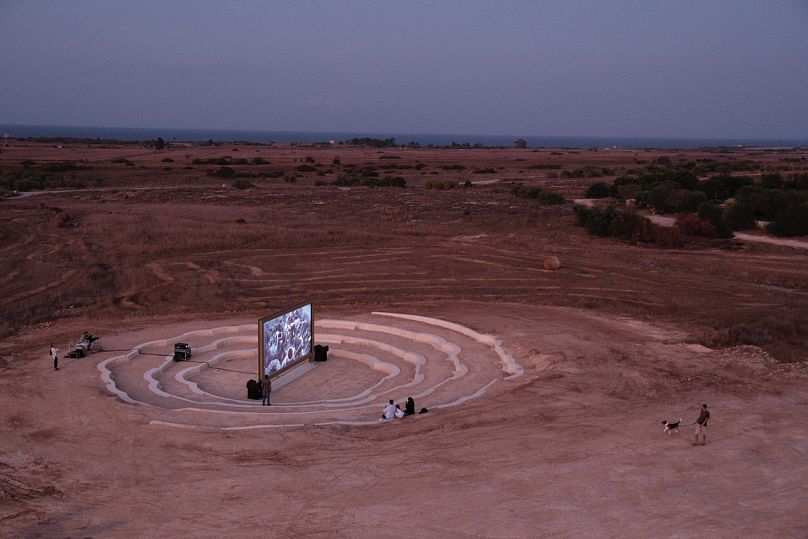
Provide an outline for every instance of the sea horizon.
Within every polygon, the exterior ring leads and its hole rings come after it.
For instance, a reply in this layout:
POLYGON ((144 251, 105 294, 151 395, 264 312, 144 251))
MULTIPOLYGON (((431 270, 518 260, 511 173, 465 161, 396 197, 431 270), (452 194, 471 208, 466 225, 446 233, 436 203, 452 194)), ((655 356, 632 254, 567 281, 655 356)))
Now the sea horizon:
POLYGON ((739 147, 808 147, 808 139, 734 138, 579 136, 513 135, 383 132, 296 131, 167 128, 79 126, 0 124, 0 134, 17 139, 44 138, 68 138, 114 140, 128 142, 153 140, 160 137, 169 142, 198 142, 212 140, 216 142, 304 142, 315 143, 348 141, 355 138, 395 139, 397 145, 416 143, 422 146, 447 146, 453 144, 492 147, 512 147, 517 139, 525 140, 529 148, 570 148, 673 149, 739 147))

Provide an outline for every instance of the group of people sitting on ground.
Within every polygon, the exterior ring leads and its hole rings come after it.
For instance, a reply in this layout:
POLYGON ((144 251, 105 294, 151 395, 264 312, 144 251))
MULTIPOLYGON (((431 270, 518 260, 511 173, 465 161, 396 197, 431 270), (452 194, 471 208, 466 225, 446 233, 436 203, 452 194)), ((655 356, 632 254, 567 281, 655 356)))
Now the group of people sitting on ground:
POLYGON ((79 340, 77 344, 77 348, 81 348, 87 353, 96 349, 97 346, 96 343, 100 338, 92 335, 85 330, 79 340))
MULTIPOLYGON (((393 400, 389 400, 389 404, 384 409, 382 416, 380 420, 391 420, 397 418, 401 418, 412 415, 415 415, 415 403, 413 397, 408 397, 405 406, 404 410, 401 409, 399 404, 395 404, 393 400)), ((429 410, 423 407, 419 413, 425 413, 429 410)))

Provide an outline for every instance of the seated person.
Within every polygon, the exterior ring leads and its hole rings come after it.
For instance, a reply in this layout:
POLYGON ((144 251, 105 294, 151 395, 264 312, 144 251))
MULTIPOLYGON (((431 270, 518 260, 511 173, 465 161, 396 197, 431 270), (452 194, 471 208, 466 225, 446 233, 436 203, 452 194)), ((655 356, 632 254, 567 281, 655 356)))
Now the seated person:
POLYGON ((95 341, 99 340, 99 337, 95 337, 90 334, 85 330, 79 339, 79 340, 76 346, 78 348, 82 348, 85 352, 89 352, 92 348, 93 350, 95 341))
POLYGON ((412 397, 408 397, 407 401, 405 405, 405 414, 408 415, 414 415, 415 413, 415 405, 414 400, 412 397))
POLYGON ((385 408, 381 418, 383 420, 393 420, 396 416, 396 407, 393 401, 394 400, 390 400, 388 405, 385 408))
POLYGON ((400 409, 400 407, 397 403, 395 407, 396 408, 395 413, 395 417, 398 418, 402 418, 406 415, 404 411, 400 409))

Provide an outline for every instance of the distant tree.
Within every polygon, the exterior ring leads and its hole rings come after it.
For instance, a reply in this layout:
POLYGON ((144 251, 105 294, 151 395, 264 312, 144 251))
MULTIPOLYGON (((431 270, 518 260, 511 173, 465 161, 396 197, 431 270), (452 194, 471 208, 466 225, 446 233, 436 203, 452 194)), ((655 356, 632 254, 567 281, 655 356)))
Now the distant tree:
POLYGON ((732 230, 747 230, 755 227, 755 221, 754 216, 755 208, 750 196, 731 201, 723 211, 723 219, 732 230))
POLYGON ((161 137, 157 137, 154 141, 154 146, 157 151, 159 151, 165 148, 166 144, 163 138, 161 137))
POLYGON ((774 219, 767 227, 767 231, 778 236, 799 236, 808 234, 808 197, 804 200, 796 200, 778 212, 774 219))
POLYGON ((527 148, 527 141, 521 138, 520 138, 515 141, 514 142, 514 147, 516 148, 523 149, 527 148))
POLYGON ((704 221, 711 223, 715 228, 715 235, 718 237, 732 237, 732 231, 729 225, 724 220, 722 210, 717 206, 709 202, 703 202, 698 206, 697 213, 698 218, 704 221))

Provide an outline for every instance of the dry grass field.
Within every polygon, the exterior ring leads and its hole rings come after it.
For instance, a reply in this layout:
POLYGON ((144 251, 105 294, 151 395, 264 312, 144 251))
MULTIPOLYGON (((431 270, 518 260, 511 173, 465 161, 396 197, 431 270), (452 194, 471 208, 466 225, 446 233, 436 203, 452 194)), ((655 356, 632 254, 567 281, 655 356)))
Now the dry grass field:
POLYGON ((620 150, 417 149, 235 144, 173 147, 159 152, 138 146, 55 145, 11 140, 0 148, 0 171, 7 175, 40 168, 51 188, 0 199, 0 536, 262 536, 433 537, 634 536, 799 537, 808 533, 804 484, 807 479, 808 250, 727 240, 693 240, 683 248, 669 249, 589 236, 577 223, 571 204, 545 205, 512 195, 512 184, 553 189, 569 200, 582 197, 588 185, 665 155, 674 161, 752 160, 769 169, 805 170, 807 152, 749 149, 668 151, 620 150), (380 310, 440 317, 495 336, 526 367, 523 378, 468 403, 402 425, 312 427, 242 431, 157 427, 145 407, 124 404, 106 392, 95 367, 109 352, 73 361, 54 373, 47 357, 50 342, 66 347, 84 328, 104 336, 105 346, 129 347, 154 335, 229 322, 244 324, 304 299, 314 302, 318 316, 357 316, 380 310), (690 447, 691 426, 671 438, 662 434, 661 418, 693 420, 702 400, 715 410, 707 447, 690 447), (404 177, 406 188, 328 185, 339 176, 371 167, 380 176, 404 177), (606 167, 616 173, 604 178, 569 178, 559 173, 586 166, 606 167), (212 175, 222 164, 200 162, 225 157, 239 178, 212 175), (435 179, 457 183, 454 189, 427 189, 435 179), (543 269, 548 256, 560 258, 559 270, 543 269), (52 173, 46 166, 68 161, 75 165, 52 173), (240 179, 253 184, 244 190, 233 186, 240 179))

